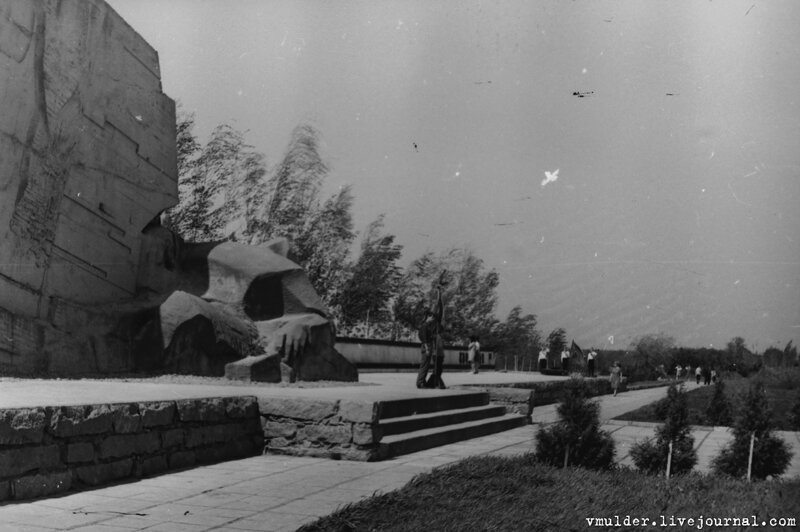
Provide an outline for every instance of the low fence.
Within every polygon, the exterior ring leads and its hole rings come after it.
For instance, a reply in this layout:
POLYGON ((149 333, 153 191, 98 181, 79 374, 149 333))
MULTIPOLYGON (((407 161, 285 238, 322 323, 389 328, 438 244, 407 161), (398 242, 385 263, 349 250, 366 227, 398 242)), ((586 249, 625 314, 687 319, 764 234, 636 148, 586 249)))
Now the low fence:
MULTIPOLYGON (((382 369, 413 370, 419 367, 420 361, 420 344, 415 342, 407 342, 345 337, 339 337, 336 341, 336 349, 350 362, 354 364, 359 368, 370 369, 382 369)), ((468 358, 468 348, 464 346, 444 346, 444 367, 448 369, 468 369, 470 365, 468 358)), ((491 351, 481 351, 479 356, 480 367, 486 369, 493 369, 495 365, 495 353, 491 351)))

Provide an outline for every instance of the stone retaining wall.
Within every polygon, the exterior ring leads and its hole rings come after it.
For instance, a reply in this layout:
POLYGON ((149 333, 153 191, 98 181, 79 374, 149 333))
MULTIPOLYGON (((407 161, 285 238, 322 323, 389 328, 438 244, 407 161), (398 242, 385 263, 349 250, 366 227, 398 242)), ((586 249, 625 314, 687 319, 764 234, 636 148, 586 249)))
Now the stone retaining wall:
POLYGON ((258 412, 258 403, 255 397, 221 398, 82 406, 46 407, 0 410, 0 500, 31 498, 59 493, 75 488, 100 485, 118 480, 148 476, 170 470, 259 454, 263 447, 263 435, 258 412))
MULTIPOLYGON (((532 400, 533 406, 541 406, 556 403, 561 400, 564 387, 568 380, 560 380, 558 381, 530 382, 524 382, 507 384, 489 385, 481 385, 490 389, 518 389, 533 390, 533 395, 532 400)), ((607 377, 598 377, 596 378, 585 378, 583 379, 587 386, 590 397, 604 395, 613 393, 610 383, 607 377)), ((622 392, 627 390, 627 380, 623 377, 622 381, 617 391, 622 392)), ((495 398, 490 399, 495 402, 495 398)))
POLYGON ((258 404, 264 430, 265 451, 274 453, 365 461, 378 459, 379 443, 382 436, 379 425, 381 402, 359 402, 339 400, 308 400, 269 398, 259 398, 258 404))
POLYGON ((532 414, 535 403, 535 390, 531 389, 520 389, 507 387, 497 388, 493 387, 486 390, 489 394, 490 403, 504 406, 507 413, 520 414, 526 416, 527 423, 531 423, 532 414))

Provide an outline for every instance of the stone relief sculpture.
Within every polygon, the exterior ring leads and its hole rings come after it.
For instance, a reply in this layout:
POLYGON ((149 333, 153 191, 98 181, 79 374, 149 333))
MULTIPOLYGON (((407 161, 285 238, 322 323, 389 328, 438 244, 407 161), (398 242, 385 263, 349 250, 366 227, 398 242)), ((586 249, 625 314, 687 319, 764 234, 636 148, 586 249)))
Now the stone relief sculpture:
POLYGON ((334 348, 335 335, 324 306, 300 267, 287 258, 288 245, 284 240, 252 247, 228 242, 189 244, 158 223, 160 213, 177 202, 174 102, 161 91, 158 54, 102 0, 4 0, 0 4, 0 373, 24 375, 82 375, 136 372, 174 372, 262 380, 357 380, 357 371, 334 348))

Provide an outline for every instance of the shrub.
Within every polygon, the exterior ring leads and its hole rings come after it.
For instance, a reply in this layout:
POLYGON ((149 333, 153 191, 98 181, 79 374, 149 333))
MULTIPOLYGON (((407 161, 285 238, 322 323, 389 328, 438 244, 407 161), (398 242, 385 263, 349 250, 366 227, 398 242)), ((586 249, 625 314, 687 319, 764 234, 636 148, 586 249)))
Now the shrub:
POLYGON ((725 386, 723 380, 718 380, 714 387, 714 391, 705 413, 706 417, 708 423, 715 426, 727 426, 731 423, 732 419, 731 411, 729 402, 725 393, 725 386))
POLYGON ((609 433, 599 430, 599 405, 595 402, 589 401, 587 385, 582 378, 572 378, 566 383, 562 399, 557 408, 559 421, 549 427, 539 430, 536 435, 536 448, 535 455, 537 460, 550 465, 563 466, 567 449, 569 449, 568 464, 593 469, 611 469, 614 464, 615 444, 609 433))
POLYGON ((733 428, 734 440, 724 447, 718 456, 712 460, 712 470, 716 473, 725 474, 737 477, 745 476, 747 472, 751 435, 754 435, 754 443, 751 474, 752 478, 761 479, 782 474, 788 466, 792 456, 785 442, 772 434, 772 414, 768 404, 764 388, 758 384, 750 387, 745 397, 738 417, 733 428))
POLYGON ((656 428, 656 440, 643 442, 634 445, 631 450, 631 456, 637 468, 650 474, 659 474, 666 471, 669 451, 669 442, 673 444, 670 474, 678 474, 690 472, 698 460, 694 447, 694 439, 691 435, 688 420, 689 413, 686 394, 681 385, 680 389, 673 384, 668 389, 666 401, 665 423, 656 428))

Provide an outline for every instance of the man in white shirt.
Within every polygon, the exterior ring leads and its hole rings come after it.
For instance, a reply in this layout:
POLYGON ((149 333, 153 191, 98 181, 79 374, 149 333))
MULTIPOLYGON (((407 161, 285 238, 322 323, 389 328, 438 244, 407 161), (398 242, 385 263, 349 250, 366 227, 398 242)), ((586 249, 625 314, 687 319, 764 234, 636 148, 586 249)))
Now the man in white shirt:
POLYGON ((587 372, 589 377, 595 377, 595 360, 597 355, 596 351, 592 348, 587 356, 587 372))

